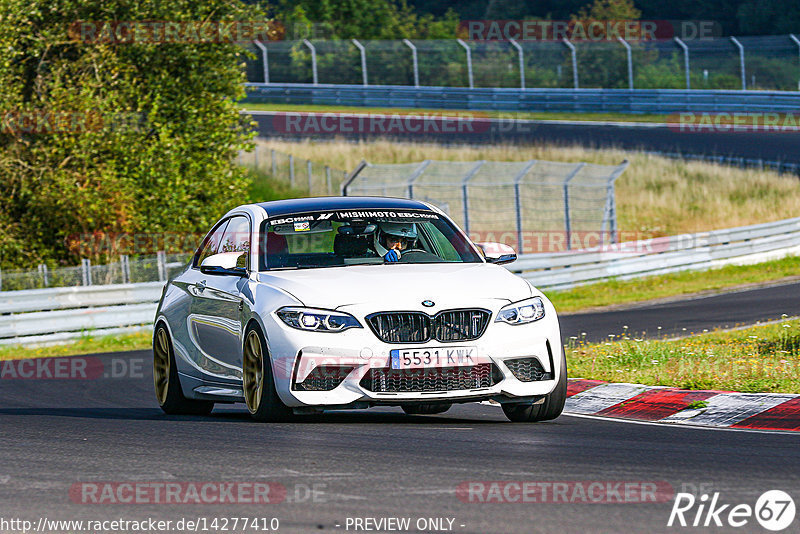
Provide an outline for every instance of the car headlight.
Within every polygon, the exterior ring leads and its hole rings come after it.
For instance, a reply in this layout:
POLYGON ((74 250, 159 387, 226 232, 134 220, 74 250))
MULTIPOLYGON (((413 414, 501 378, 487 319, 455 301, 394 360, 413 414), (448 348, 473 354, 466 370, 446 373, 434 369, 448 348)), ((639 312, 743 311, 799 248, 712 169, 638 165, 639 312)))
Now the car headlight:
POLYGON ((286 324, 291 327, 302 330, 322 332, 340 332, 352 328, 364 328, 355 317, 346 313, 326 310, 296 307, 285 307, 276 312, 277 316, 286 324))
POLYGON ((545 311, 543 302, 540 297, 535 297, 505 306, 497 314, 496 322, 504 322, 512 325, 527 324, 538 320, 544 317, 545 311))

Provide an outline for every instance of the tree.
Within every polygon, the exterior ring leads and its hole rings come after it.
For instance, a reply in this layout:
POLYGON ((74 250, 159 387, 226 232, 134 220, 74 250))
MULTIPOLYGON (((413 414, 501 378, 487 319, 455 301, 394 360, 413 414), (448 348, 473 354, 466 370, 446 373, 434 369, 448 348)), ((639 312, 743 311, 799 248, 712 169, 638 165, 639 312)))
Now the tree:
POLYGON ((402 0, 396 2, 388 0, 280 0, 274 11, 275 18, 287 25, 287 37, 293 39, 311 38, 360 39, 397 39, 410 38, 439 39, 454 38, 458 29, 459 18, 451 8, 442 17, 436 18, 430 14, 419 15, 402 0))
MULTIPOLYGON (((0 267, 17 267, 41 261, 75 263, 83 251, 75 247, 90 235, 114 233, 201 232, 246 194, 248 181, 234 160, 239 149, 248 148, 252 127, 241 119, 235 102, 243 96, 243 47, 231 42, 192 42, 190 31, 165 42, 155 33, 133 41, 114 21, 179 21, 183 28, 214 27, 213 22, 265 20, 260 11, 235 1, 147 0, 0 0, 0 46, 5 52, 0 64, 0 109, 3 119, 0 148, 0 267), (95 21, 96 34, 75 34, 75 21, 95 21)), ((92 259, 100 262, 121 252, 113 246, 92 252, 92 259)))

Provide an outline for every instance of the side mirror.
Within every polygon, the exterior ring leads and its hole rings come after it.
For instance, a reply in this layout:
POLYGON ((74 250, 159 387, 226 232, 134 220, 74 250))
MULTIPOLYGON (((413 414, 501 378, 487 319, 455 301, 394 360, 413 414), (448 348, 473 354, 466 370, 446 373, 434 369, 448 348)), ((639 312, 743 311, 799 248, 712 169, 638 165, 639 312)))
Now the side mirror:
POLYGON ((248 275, 247 269, 242 267, 237 267, 237 259, 247 252, 241 251, 237 252, 230 252, 220 253, 209 256, 203 260, 200 267, 200 271, 205 274, 216 275, 225 275, 245 277, 248 275))
POLYGON ((479 247, 488 263, 499 264, 507 264, 513 262, 517 259, 517 254, 513 248, 505 244, 493 242, 484 242, 480 243, 474 243, 479 247))

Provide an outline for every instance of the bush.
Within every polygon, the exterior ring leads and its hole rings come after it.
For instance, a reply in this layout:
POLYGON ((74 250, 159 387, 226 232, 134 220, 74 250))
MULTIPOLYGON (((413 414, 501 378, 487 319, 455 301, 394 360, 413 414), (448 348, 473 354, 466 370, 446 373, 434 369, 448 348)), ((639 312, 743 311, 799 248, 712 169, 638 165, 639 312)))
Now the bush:
MULTIPOLYGON (((252 128, 240 118, 235 102, 243 96, 243 49, 235 43, 85 43, 72 38, 67 29, 76 21, 201 21, 264 20, 263 14, 238 2, 176 0, 168 3, 85 0, 0 0, 0 47, 5 51, 0 66, 0 103, 5 127, 0 135, 0 268, 19 267, 38 262, 76 264, 79 236, 99 232, 155 233, 205 231, 220 215, 247 195, 248 180, 233 160, 239 149, 248 148, 252 128), (46 133, 16 128, 13 118, 59 113, 87 119, 78 130, 57 128, 46 133)), ((115 250, 100 250, 90 256, 96 264, 116 255, 115 250)))

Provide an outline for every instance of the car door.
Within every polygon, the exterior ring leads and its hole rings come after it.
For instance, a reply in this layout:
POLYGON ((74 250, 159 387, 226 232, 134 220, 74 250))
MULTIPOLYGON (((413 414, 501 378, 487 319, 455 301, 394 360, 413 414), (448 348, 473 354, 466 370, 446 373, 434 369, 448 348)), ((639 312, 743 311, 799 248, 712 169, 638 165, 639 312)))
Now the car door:
POLYGON ((219 226, 213 233, 198 256, 196 266, 193 270, 194 283, 189 285, 192 298, 191 310, 188 319, 188 330, 201 367, 205 373, 216 379, 222 378, 236 380, 241 379, 242 357, 241 353, 242 319, 242 290, 246 288, 248 279, 244 277, 225 275, 214 275, 201 273, 199 268, 205 258, 217 253, 228 252, 242 252, 237 265, 247 267, 250 248, 250 221, 246 215, 235 215, 219 226))

